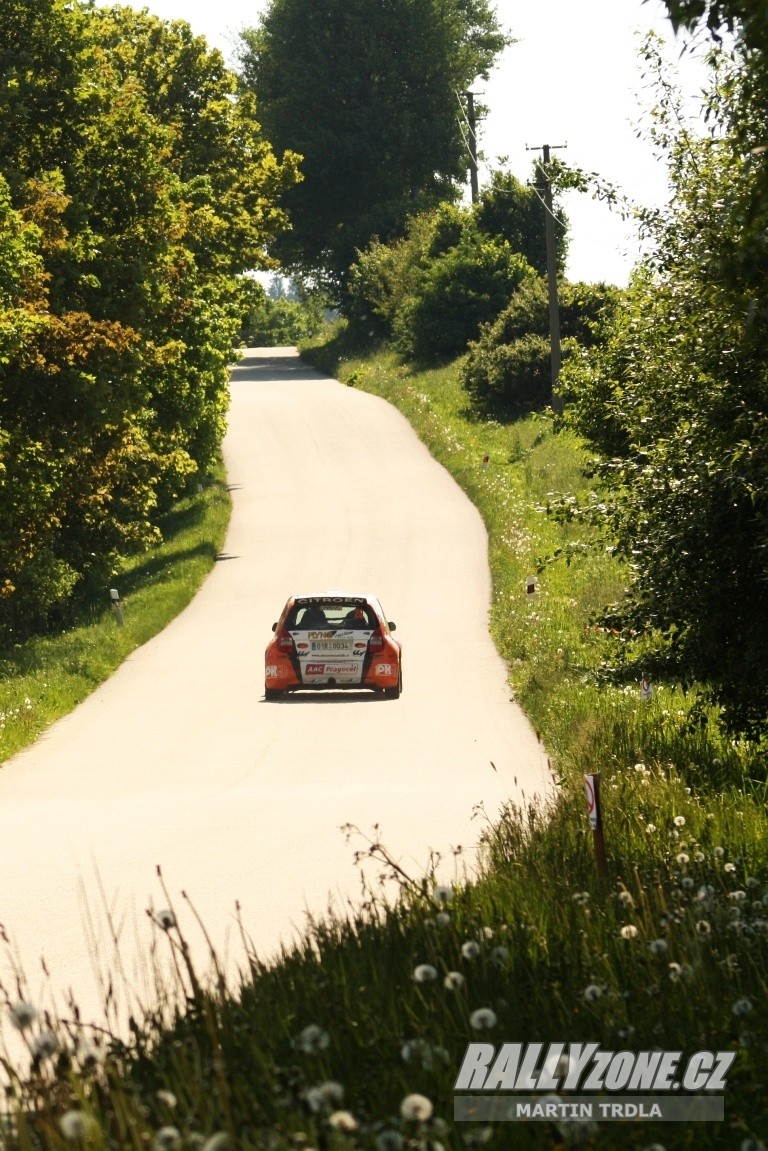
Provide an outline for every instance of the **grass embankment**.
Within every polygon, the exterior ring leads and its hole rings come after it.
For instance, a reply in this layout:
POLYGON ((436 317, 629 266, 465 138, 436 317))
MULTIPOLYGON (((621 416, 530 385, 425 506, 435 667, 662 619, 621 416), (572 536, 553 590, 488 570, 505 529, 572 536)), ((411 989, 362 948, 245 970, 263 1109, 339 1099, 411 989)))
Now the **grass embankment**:
POLYGON ((466 411, 456 367, 416 375, 384 353, 334 366, 341 378, 395 402, 483 512, 488 527, 494 586, 492 630, 510 665, 512 687, 542 734, 563 780, 561 799, 545 822, 535 812, 510 810, 489 835, 486 874, 454 894, 388 867, 385 845, 357 843, 400 880, 403 898, 394 909, 369 890, 367 906, 354 918, 311 925, 302 944, 268 969, 245 947, 244 977, 238 993, 200 991, 169 910, 157 938, 178 957, 178 984, 165 997, 187 999, 173 1028, 146 1018, 131 1049, 89 1052, 90 1081, 44 1060, 42 1082, 19 1087, 19 1102, 35 1100, 40 1113, 34 1128, 48 1147, 61 1146, 60 1118, 89 1145, 168 1148, 233 1148, 448 1151, 482 1143, 491 1148, 551 1148, 574 1142, 601 1149, 759 1148, 766 1135, 768 1064, 768 876, 765 810, 757 783, 742 785, 749 770, 748 749, 723 739, 714 723, 688 731, 689 700, 671 686, 658 685, 647 703, 634 683, 621 688, 595 682, 593 672, 613 640, 592 628, 589 614, 621 589, 621 573, 608 554, 593 551, 571 566, 543 565, 534 599, 526 598, 526 579, 546 556, 576 536, 541 512, 549 493, 581 488, 581 446, 541 416, 504 427, 475 421, 466 411), (725 1091, 725 1123, 475 1124, 453 1123, 453 1084, 469 1041, 599 1042, 605 1050, 679 1050, 686 1059, 701 1049, 736 1053, 725 1091), (603 886, 596 875, 580 775, 585 769, 602 772, 610 876, 603 886))
POLYGON ((104 602, 59 633, 31 639, 0 654, 0 763, 33 742, 52 722, 69 712, 109 676, 132 651, 158 633, 188 604, 213 565, 224 538, 231 506, 221 470, 209 487, 182 500, 159 523, 164 541, 151 551, 127 558, 113 582, 123 601, 123 627, 118 625, 110 604, 109 589, 104 588, 104 602))

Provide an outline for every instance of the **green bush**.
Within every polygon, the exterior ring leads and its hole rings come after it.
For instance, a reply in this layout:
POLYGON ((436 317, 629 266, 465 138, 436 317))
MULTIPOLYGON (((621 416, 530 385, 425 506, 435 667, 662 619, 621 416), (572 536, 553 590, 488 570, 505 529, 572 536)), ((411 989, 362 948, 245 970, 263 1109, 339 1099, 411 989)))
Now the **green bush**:
MULTIPOLYGON (((464 369, 463 383, 477 411, 499 418, 510 418, 517 414, 545 406, 550 395, 551 383, 548 293, 546 279, 529 275, 520 285, 509 304, 493 323, 484 327, 478 340, 472 344, 464 369)), ((613 314, 621 293, 618 289, 602 284, 560 283, 560 304, 561 351, 564 362, 580 348, 592 346, 599 340, 604 321, 613 314)))

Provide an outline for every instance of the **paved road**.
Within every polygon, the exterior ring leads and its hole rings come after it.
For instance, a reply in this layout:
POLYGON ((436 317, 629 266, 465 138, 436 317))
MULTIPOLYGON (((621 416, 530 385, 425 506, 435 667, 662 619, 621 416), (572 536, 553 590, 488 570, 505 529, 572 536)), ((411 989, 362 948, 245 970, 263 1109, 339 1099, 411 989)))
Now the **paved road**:
POLYGON ((505 799, 549 789, 546 759, 528 723, 509 699, 504 667, 487 636, 489 585, 484 528, 478 515, 445 470, 433 461, 406 421, 389 404, 313 372, 290 350, 251 351, 233 371, 231 412, 225 452, 234 505, 230 529, 221 558, 191 606, 159 636, 136 652, 100 690, 0 772, 0 921, 16 943, 35 1001, 44 996, 39 957, 44 955, 56 1004, 64 1011, 63 991, 71 987, 86 1016, 95 1015, 100 1001, 93 969, 113 969, 104 907, 110 908, 130 982, 141 988, 150 932, 144 908, 166 906, 154 871, 158 863, 199 957, 205 951, 179 891, 186 889, 223 958, 235 967, 244 959, 235 925, 235 901, 261 958, 267 958, 307 922, 305 916, 359 897, 359 874, 339 826, 351 821, 367 832, 378 822, 384 842, 407 870, 419 876, 432 848, 452 859, 451 848, 475 845, 483 823, 471 816, 476 803, 494 816, 505 799), (263 701, 263 649, 287 594, 329 587, 378 593, 404 644, 404 692, 393 702, 363 694, 297 695, 269 705, 263 701), (93 918, 90 941, 83 921, 93 918))

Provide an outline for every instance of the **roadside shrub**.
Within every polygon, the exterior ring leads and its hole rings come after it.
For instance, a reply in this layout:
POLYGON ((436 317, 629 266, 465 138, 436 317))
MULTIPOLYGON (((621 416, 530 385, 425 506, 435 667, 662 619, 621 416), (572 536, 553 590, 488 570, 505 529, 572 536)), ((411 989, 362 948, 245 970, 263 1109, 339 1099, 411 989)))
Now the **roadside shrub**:
MULTIPOLYGON (((478 340, 472 344, 463 372, 463 383, 477 412, 497 418, 508 418, 546 405, 550 392, 551 374, 547 283, 543 277, 530 276, 522 281, 509 304, 493 323, 484 326, 478 340)), ((598 342, 606 319, 613 314, 621 294, 619 289, 604 284, 562 283, 560 287, 561 355, 564 363, 581 347, 589 347, 598 342)))

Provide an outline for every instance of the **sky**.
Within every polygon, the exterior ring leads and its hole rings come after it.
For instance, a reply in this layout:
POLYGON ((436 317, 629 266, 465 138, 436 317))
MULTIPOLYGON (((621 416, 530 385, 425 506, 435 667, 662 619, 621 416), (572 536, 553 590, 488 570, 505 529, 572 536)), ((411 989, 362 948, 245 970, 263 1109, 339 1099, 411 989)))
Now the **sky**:
MULTIPOLYGON (((504 51, 488 81, 477 81, 473 90, 490 111, 479 127, 479 146, 486 159, 480 171, 481 185, 491 167, 499 167, 499 158, 506 157, 506 167, 522 180, 529 179, 535 149, 546 143, 568 147, 556 155, 585 171, 596 171, 643 205, 661 204, 667 193, 665 168, 636 134, 649 98, 644 92, 637 46, 645 33, 655 29, 666 41, 665 55, 678 75, 692 114, 696 115, 706 74, 700 53, 682 52, 684 42, 675 38, 661 0, 497 0, 495 6, 501 26, 518 41, 504 51)), ((569 279, 625 284, 639 250, 631 228, 603 205, 574 192, 562 204, 570 222, 570 245, 566 271, 569 279)), ((135 0, 131 7, 146 8, 164 19, 185 19, 232 63, 239 29, 256 24, 267 0, 135 0)))

